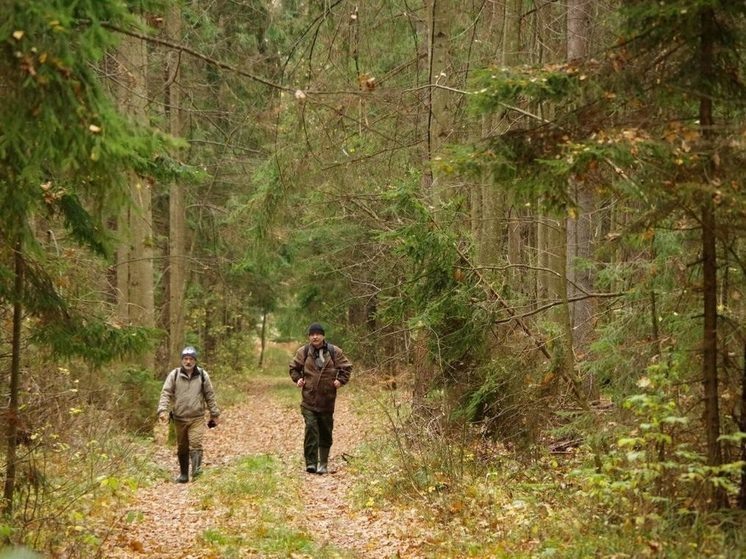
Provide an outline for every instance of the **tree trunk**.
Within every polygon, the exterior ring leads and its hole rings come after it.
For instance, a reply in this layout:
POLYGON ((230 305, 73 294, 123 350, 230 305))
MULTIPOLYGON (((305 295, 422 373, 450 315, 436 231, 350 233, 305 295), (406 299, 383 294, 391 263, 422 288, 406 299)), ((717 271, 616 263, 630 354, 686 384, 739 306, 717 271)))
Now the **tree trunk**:
MULTIPOLYGON (((716 221, 715 208, 711 195, 705 191, 701 209, 702 229, 703 295, 703 363, 702 378, 704 390, 705 412, 704 416, 707 447, 708 464, 712 466, 722 465, 722 451, 719 439, 721 431, 719 406, 717 350, 717 266, 716 221)), ((700 73, 704 84, 713 84, 714 60, 714 41, 718 32, 713 10, 708 8, 701 11, 700 73)), ((705 93, 700 96, 699 112, 701 135, 710 148, 714 134, 713 99, 711 95, 705 93)), ((715 507, 727 506, 727 496, 721 488, 715 488, 713 498, 715 507)), ((703 180, 709 182, 709 178, 715 176, 716 170, 711 163, 703 180)))
MULTIPOLYGON (((167 274, 168 282, 167 313, 168 327, 168 358, 178 355, 184 340, 184 303, 188 262, 186 250, 187 244, 186 209, 185 194, 183 185, 172 182, 169 192, 169 234, 167 274)), ((166 84, 165 98, 169 130, 172 135, 178 137, 183 135, 185 125, 181 107, 179 53, 173 50, 167 53, 165 74, 166 84)), ((175 43, 181 40, 181 11, 173 5, 167 12, 165 26, 167 38, 175 43)))
POLYGON ((573 343, 573 330, 571 314, 568 299, 567 256, 566 252, 567 248, 565 241, 567 237, 567 232, 564 228, 566 222, 561 221, 557 223, 561 226, 557 236, 559 242, 557 246, 559 250, 556 254, 557 271, 559 276, 557 282, 558 292, 561 300, 560 304, 557 308, 557 317, 561 330, 562 361, 561 365, 565 378, 571 379, 575 385, 575 389, 577 389, 575 370, 575 363, 573 343))
POLYGON ((509 66, 515 65, 520 58, 521 48, 521 35, 523 0, 506 0, 505 5, 503 33, 502 65, 509 66))
POLYGON ((116 252, 116 264, 114 269, 116 277, 115 284, 116 282, 117 312, 119 321, 123 324, 129 324, 130 320, 129 312, 130 296, 129 291, 130 279, 130 263, 131 253, 128 235, 129 214, 130 210, 129 205, 122 209, 120 214, 117 218, 116 228, 119 241, 116 252))
MULTIPOLYGON (((592 291, 593 277, 583 263, 591 260, 593 235, 592 217, 595 206, 595 198, 592 181, 579 177, 573 177, 568 187, 576 205, 574 217, 567 218, 567 262, 568 296, 572 299, 592 291)), ((567 62, 583 62, 588 56, 588 39, 590 31, 590 0, 569 0, 567 7, 567 62)), ((584 353, 587 349, 593 329, 593 319, 595 311, 593 300, 589 298, 573 302, 570 309, 573 339, 572 344, 577 351, 584 353)), ((585 381, 588 396, 592 399, 598 399, 599 395, 597 385, 590 376, 585 381)))
POLYGON ((13 497, 15 488, 17 465, 17 445, 20 373, 21 335, 22 331, 25 265, 20 240, 16 242, 14 254, 15 275, 14 284, 13 323, 12 346, 8 409, 7 414, 7 435, 6 472, 4 486, 3 512, 6 517, 10 517, 13 512, 13 497))
MULTIPOLYGON (((512 195, 497 187, 493 180, 489 186, 484 189, 484 232, 487 243, 483 243, 483 251, 488 259, 484 262, 494 265, 499 263, 501 256, 507 254, 507 258, 502 258, 510 265, 522 264, 519 214, 514 204, 512 195)), ((504 7, 502 34, 502 51, 499 59, 504 66, 515 67, 521 63, 521 30, 522 0, 509 0, 504 7)), ((512 286, 517 292, 521 291, 521 275, 520 268, 512 268, 508 274, 512 286)), ((501 132, 507 132, 510 125, 503 124, 501 132)), ((488 124, 492 126, 491 120, 488 124)))
MULTIPOLYGON (((573 180, 571 186, 577 206, 577 217, 567 219, 568 235, 568 263, 569 297, 574 298, 593 291, 593 275, 586 264, 592 260, 594 242, 592 217, 596 203, 592 184, 585 181, 573 180)), ((593 322, 595 311, 594 299, 589 298, 573 302, 571 307, 575 345, 580 351, 585 351, 590 340, 593 329, 593 322)))
MULTIPOLYGON (((746 433, 746 343, 743 344, 743 367, 741 370, 741 417, 739 417, 738 426, 742 433, 746 433)), ((746 439, 741 439, 741 462, 743 462, 743 466, 741 466, 741 486, 738 492, 738 507, 742 510, 746 510, 746 439)))
POLYGON ((264 358, 266 347, 266 339, 267 317, 268 313, 265 309, 262 314, 262 319, 260 337, 260 343, 261 341, 260 350, 260 354, 258 362, 260 370, 263 365, 264 358))
POLYGON ((449 53, 450 28, 453 21, 451 11, 452 0, 427 0, 426 5, 427 12, 428 58, 429 107, 427 126, 427 163, 432 178, 430 184, 432 198, 436 206, 438 201, 448 199, 449 190, 444 177, 437 174, 433 166, 439 151, 452 135, 453 129, 453 93, 438 87, 452 84, 452 71, 449 53))
MULTIPOLYGON (((152 220, 152 184, 132 172, 130 176, 130 196, 133 204, 121 218, 118 227, 121 242, 129 247, 118 250, 117 278, 120 318, 125 319, 127 323, 139 326, 154 327, 154 314, 153 233, 152 220)), ((141 122, 146 122, 147 89, 146 84, 147 52, 144 41, 130 37, 125 37, 117 54, 117 79, 120 85, 117 89, 117 99, 122 110, 141 122)), ((146 368, 153 368, 153 354, 141 356, 141 365, 146 368)))
POLYGON ((576 61, 581 61, 586 58, 588 49, 588 41, 590 26, 590 0, 568 0, 567 5, 567 59, 569 62, 576 61))

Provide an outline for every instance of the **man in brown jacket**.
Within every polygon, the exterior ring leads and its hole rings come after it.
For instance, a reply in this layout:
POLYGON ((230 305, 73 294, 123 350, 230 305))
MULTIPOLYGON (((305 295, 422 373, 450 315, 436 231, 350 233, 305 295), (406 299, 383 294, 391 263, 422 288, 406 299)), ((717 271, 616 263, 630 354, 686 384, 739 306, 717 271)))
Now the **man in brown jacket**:
POLYGON ((181 474, 174 480, 179 483, 187 483, 189 479, 189 465, 191 460, 193 480, 201 474, 201 468, 203 452, 203 441, 205 430, 205 409, 209 409, 210 421, 207 425, 211 427, 216 426, 220 413, 211 381, 207 371, 197 366, 197 350, 189 345, 181 352, 181 367, 172 370, 167 376, 161 392, 157 413, 160 421, 164 423, 169 421, 169 409, 173 418, 177 442, 177 454, 181 474))
POLYGON ((323 474, 328 472, 328 458, 332 443, 333 419, 337 390, 350 380, 352 365, 340 348, 332 345, 325 340, 325 330, 320 324, 314 323, 309 326, 307 331, 309 343, 299 348, 289 366, 289 373, 293 382, 302 389, 301 411, 305 422, 304 453, 307 472, 323 474))

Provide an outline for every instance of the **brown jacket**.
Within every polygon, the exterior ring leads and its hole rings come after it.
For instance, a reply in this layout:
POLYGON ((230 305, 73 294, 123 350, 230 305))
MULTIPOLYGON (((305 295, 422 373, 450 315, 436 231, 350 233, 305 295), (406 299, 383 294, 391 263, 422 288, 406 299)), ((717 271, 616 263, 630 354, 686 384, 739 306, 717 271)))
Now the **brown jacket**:
POLYGON ((299 348, 289 366, 289 374, 295 384, 301 378, 305 378, 305 384, 302 390, 302 407, 319 413, 334 413, 337 390, 333 383, 336 378, 343 385, 349 381, 352 368, 351 363, 339 347, 333 345, 333 351, 329 351, 329 344, 325 342, 321 349, 324 355, 324 365, 320 368, 316 365, 317 350, 309 344, 299 348), (329 353, 333 353, 333 357, 329 353))

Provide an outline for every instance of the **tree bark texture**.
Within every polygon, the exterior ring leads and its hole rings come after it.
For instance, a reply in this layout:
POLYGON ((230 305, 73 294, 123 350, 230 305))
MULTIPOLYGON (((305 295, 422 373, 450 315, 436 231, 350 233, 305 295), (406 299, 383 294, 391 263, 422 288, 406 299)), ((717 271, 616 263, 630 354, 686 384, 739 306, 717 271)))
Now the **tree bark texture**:
MULTIPOLYGON (((127 244, 127 249, 122 247, 118 252, 117 278, 120 318, 132 325, 154 327, 154 289, 152 203, 152 184, 132 171, 129 178, 132 204, 121 218, 118 228, 120 243, 127 244)), ((146 85, 147 69, 147 57, 146 46, 143 40, 125 36, 117 54, 118 70, 116 78, 119 84, 117 95, 120 108, 134 119, 143 123, 146 119, 147 89, 146 85)), ((153 368, 153 355, 142 355, 141 365, 146 368, 153 368)))
POLYGON ((25 264, 22 249, 22 244, 19 239, 15 244, 14 257, 14 287, 13 318, 11 349, 11 361, 8 408, 7 413, 7 439, 6 466, 3 502, 3 512, 6 517, 11 517, 13 512, 13 499, 16 483, 17 461, 17 444, 19 401, 21 344, 25 271, 25 264))
MULTIPOLYGON (((575 176, 570 179, 568 186, 571 199, 575 201, 574 216, 567 219, 567 297, 574 299, 583 294, 593 291, 593 279, 587 264, 592 260, 593 228, 592 217, 596 202, 593 183, 587 175, 583 177, 575 176)), ((588 39, 591 25, 589 0, 569 0, 567 6, 567 62, 583 62, 588 57, 588 39)), ((573 302, 570 309, 572 341, 572 346, 581 352, 586 352, 593 330, 593 318, 596 310, 593 299, 587 298, 573 302)), ((594 378, 585 379, 590 399, 597 399, 599 394, 594 378)))
POLYGON ((447 200, 449 196, 449 186, 445 177, 434 169, 441 149, 452 137, 453 129, 454 94, 438 86, 452 86, 453 81, 451 61, 449 52, 451 29, 453 22, 453 0, 427 0, 426 5, 427 11, 429 104, 426 138, 427 146, 427 165, 432 176, 431 189, 432 200, 436 203, 440 200, 447 200))
MULTIPOLYGON (((184 342, 184 301, 188 269, 187 246, 186 206, 184 185, 174 182, 169 187, 169 234, 167 274, 168 282, 167 308, 168 332, 168 358, 178 355, 184 342)), ((185 126, 183 112, 181 107, 180 76, 180 54, 172 49, 166 56, 165 78, 166 82, 165 97, 169 131, 175 137, 183 137, 185 126)), ((167 38, 175 43, 181 40, 181 11, 173 5, 166 14, 165 29, 167 38)))
MULTIPOLYGON (((720 423, 718 385, 717 346, 717 267, 716 218, 714 205, 709 193, 705 191, 701 209, 702 231, 703 305, 704 324, 703 335, 703 365, 702 378, 704 387, 705 409, 705 427, 707 439, 708 461, 710 465, 720 465, 722 461, 722 453, 719 439, 720 433, 720 423)), ((705 8, 701 15, 700 73, 705 83, 710 83, 714 69, 714 41, 717 30, 713 11, 705 8)), ((702 136, 706 142, 712 139, 714 122, 712 97, 708 95, 700 96, 699 113, 702 136)))

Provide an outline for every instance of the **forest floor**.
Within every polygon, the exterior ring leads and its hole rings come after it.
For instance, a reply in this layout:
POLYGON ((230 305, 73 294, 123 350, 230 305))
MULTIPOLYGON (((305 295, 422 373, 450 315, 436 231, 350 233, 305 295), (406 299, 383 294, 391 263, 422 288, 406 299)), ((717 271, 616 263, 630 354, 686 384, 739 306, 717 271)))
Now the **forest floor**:
MULTIPOLYGON (((298 405, 300 394, 294 403, 278 394, 290 380, 274 375, 253 378, 245 401, 223 410, 219 427, 206 432, 204 460, 205 474, 194 483, 178 484, 166 479, 137 490, 133 500, 115 514, 117 520, 104 542, 99 556, 112 559, 128 557, 207 559, 228 556, 218 552, 204 534, 222 529, 226 518, 238 518, 251 512, 232 510, 243 505, 231 504, 230 514, 218 503, 206 504, 205 496, 215 472, 250 456, 268 456, 282 470, 275 473, 283 484, 290 484, 301 502, 285 511, 275 511, 276 516, 311 540, 313 549, 326 552, 263 552, 255 546, 234 547, 229 555, 233 557, 334 557, 357 558, 423 557, 419 550, 423 544, 424 524, 414 511, 401 510, 381 512, 354 505, 353 490, 361 475, 348 462, 368 435, 367 420, 352 410, 351 400, 342 389, 338 398, 329 475, 307 474, 303 468, 302 449, 303 424, 298 405)), ((174 444, 162 442, 153 446, 153 461, 168 469, 174 478, 178 473, 174 444)), ((261 506, 274 506, 271 499, 261 506)))

